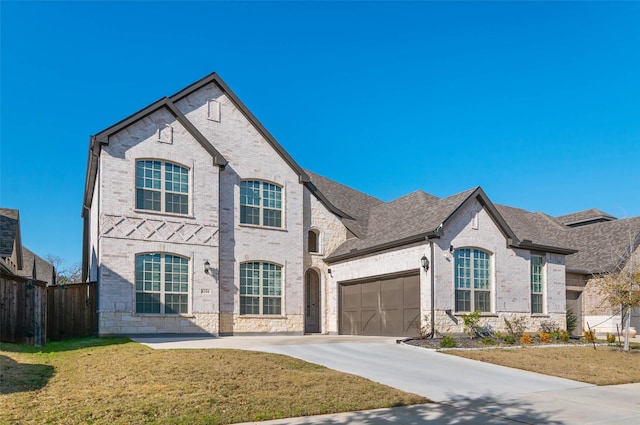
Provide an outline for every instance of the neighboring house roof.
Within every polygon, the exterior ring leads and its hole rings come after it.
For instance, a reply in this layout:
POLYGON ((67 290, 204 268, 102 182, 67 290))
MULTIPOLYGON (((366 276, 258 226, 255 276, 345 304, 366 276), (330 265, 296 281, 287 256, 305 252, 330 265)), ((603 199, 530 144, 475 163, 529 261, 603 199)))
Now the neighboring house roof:
POLYGON ((19 211, 16 209, 0 208, 0 257, 5 265, 4 268, 8 268, 7 272, 14 268, 21 269, 22 267, 23 258, 20 226, 19 211), (12 267, 6 260, 15 258, 16 264, 12 267), (14 248, 18 251, 14 253, 14 248))
POLYGON ((616 220, 616 217, 597 209, 591 209, 556 217, 555 220, 564 225, 571 227, 575 227, 609 221, 616 220))
POLYGON ((18 275, 37 280, 46 282, 49 284, 55 284, 55 273, 54 266, 50 263, 37 255, 27 248, 23 246, 23 263, 24 265, 22 270, 18 272, 18 275))
POLYGON ((624 266, 629 257, 629 250, 636 251, 640 245, 640 217, 629 218, 603 222, 573 228, 567 233, 567 237, 571 244, 579 250, 577 254, 567 257, 566 262, 567 271, 585 274, 596 274, 614 271, 624 266))

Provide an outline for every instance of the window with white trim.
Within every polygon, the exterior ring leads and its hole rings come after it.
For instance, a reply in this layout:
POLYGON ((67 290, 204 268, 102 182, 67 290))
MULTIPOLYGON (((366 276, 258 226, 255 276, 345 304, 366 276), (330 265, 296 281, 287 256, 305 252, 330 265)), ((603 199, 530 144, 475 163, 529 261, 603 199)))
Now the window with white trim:
POLYGON ((282 187, 270 182, 255 180, 243 180, 240 185, 240 223, 245 224, 281 228, 282 226, 282 187))
POLYGON ((136 209, 181 214, 189 214, 189 169, 173 163, 157 160, 137 160, 136 165, 136 209))
POLYGON ((165 253, 147 253, 135 255, 135 262, 136 313, 175 314, 183 314, 188 313, 189 267, 189 259, 184 257, 165 253))
POLYGON ((543 274, 544 260, 543 256, 532 255, 530 261, 531 291, 531 313, 536 314, 540 314, 544 313, 544 278, 543 274))
POLYGON ((282 267, 278 265, 266 262, 246 262, 240 264, 240 315, 278 315, 282 314, 282 267))
POLYGON ((461 312, 473 312, 477 310, 487 312, 491 312, 491 254, 482 250, 470 248, 457 248, 455 251, 455 301, 456 311, 461 312))

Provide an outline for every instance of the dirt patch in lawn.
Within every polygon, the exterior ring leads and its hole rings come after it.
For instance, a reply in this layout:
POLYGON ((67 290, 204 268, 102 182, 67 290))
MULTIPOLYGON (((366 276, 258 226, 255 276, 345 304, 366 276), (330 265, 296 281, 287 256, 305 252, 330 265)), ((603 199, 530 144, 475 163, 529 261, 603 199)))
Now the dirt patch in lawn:
POLYGON ((39 352, 34 348, 3 344, 0 348, 0 406, 0 423, 131 424, 223 424, 425 403, 429 400, 361 378, 281 355, 235 350, 154 350, 127 340, 113 339, 114 345, 92 344, 92 340, 106 341, 109 339, 86 339, 87 345, 73 341, 73 349, 59 343, 59 350, 46 348, 39 352))

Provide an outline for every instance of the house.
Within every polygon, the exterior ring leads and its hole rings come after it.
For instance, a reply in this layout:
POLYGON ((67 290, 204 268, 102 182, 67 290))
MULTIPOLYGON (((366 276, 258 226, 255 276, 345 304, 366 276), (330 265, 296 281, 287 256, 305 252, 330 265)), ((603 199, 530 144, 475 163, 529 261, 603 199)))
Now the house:
POLYGON ((183 333, 241 334, 262 333, 315 333, 414 336, 421 328, 442 333, 463 331, 462 315, 480 309, 486 322, 498 330, 504 327, 504 318, 522 317, 532 330, 545 320, 565 326, 567 261, 577 251, 574 240, 567 237, 575 229, 550 216, 494 204, 480 186, 442 199, 420 190, 387 203, 301 168, 215 72, 171 96, 161 99, 91 137, 82 214, 84 226, 83 279, 98 282, 98 328, 100 334, 183 333))
MULTIPOLYGON (((618 219, 595 208, 570 215, 557 217, 557 221, 571 228, 566 238, 579 252, 566 258, 567 276, 566 280, 567 290, 567 304, 574 312, 579 319, 578 333, 590 327, 600 333, 616 333, 622 324, 620 308, 613 308, 605 303, 599 291, 599 280, 603 275, 622 271, 632 267, 636 270, 640 270, 640 217, 618 219)), ((631 314, 631 325, 640 330, 640 311, 636 308, 631 314)))
POLYGON ((48 284, 55 284, 56 278, 55 270, 52 264, 38 256, 27 248, 23 246, 21 236, 19 211, 16 209, 0 208, 0 271, 10 275, 19 276, 44 282, 48 284))

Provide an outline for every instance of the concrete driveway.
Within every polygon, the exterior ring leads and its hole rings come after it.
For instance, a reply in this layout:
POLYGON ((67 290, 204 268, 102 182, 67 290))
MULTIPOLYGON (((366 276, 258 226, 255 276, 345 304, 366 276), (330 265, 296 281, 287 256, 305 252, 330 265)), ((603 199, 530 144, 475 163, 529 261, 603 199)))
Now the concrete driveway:
POLYGON ((376 424, 391 423, 410 424, 415 423, 450 424, 476 423, 495 424, 619 424, 640 425, 640 384, 602 387, 479 362, 399 344, 392 337, 309 336, 201 337, 150 337, 133 339, 154 348, 232 348, 267 352, 288 355, 344 372, 357 375, 409 392, 424 396, 439 403, 429 405, 272 421, 266 424, 376 424))

